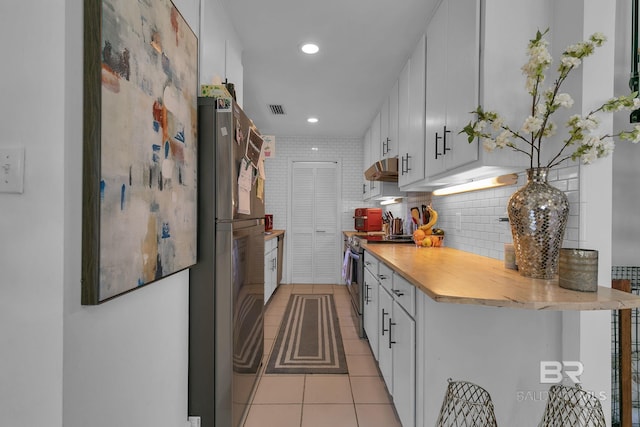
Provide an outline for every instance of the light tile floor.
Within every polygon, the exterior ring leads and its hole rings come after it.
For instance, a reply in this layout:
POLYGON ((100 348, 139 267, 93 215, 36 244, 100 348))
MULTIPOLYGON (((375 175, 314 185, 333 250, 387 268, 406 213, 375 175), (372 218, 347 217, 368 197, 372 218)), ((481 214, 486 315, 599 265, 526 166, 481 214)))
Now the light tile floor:
POLYGON ((259 381, 243 427, 400 427, 393 405, 366 340, 360 339, 355 330, 351 316, 349 297, 345 286, 329 285, 280 285, 265 310, 265 350, 263 369, 266 364, 282 318, 291 293, 333 293, 338 315, 348 367, 349 374, 339 375, 309 374, 305 375, 269 374, 263 373, 259 381))

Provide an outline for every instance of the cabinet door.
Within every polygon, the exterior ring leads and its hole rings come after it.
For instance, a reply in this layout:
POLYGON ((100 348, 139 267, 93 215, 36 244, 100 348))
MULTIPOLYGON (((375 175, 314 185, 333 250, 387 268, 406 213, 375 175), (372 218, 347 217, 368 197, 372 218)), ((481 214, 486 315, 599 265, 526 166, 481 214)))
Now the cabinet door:
POLYGON ((398 415, 403 426, 415 426, 415 380, 416 376, 415 361, 416 346, 415 345, 415 320, 410 316, 394 301, 391 326, 389 331, 392 350, 393 399, 398 415))
MULTIPOLYGON (((273 245, 269 245, 265 247, 267 247, 268 251, 265 255, 264 266, 264 303, 266 304, 269 300, 274 291, 277 286, 277 247, 273 249, 273 245)), ((270 243, 271 241, 267 242, 270 243)))
POLYGON ((372 165, 371 158, 371 127, 366 132, 363 139, 363 194, 363 200, 368 200, 370 191, 370 183, 364 177, 364 172, 372 165))
POLYGON ((389 117, 390 103, 388 95, 384 101, 381 108, 380 113, 380 139, 379 144, 380 148, 381 158, 384 158, 388 157, 388 151, 389 129, 389 117))
POLYGON ((391 296, 383 287, 379 287, 378 299, 379 309, 379 327, 380 329, 378 347, 378 364, 388 390, 390 394, 393 394, 393 365, 392 346, 389 337, 389 328, 392 318, 393 301, 391 296))
POLYGON ((264 254, 264 302, 266 305, 271 296, 271 290, 272 286, 270 282, 270 270, 271 266, 270 259, 270 252, 264 254))
POLYGON ((479 58, 480 52, 479 41, 480 27, 479 2, 464 0, 447 0, 448 6, 447 51, 456 53, 447 56, 447 94, 446 103, 447 107, 446 122, 447 130, 452 131, 446 135, 447 148, 451 149, 444 157, 446 165, 445 169, 450 170, 477 160, 479 156, 479 148, 477 140, 468 144, 466 134, 458 134, 472 118, 469 112, 475 110, 478 104, 479 82, 479 58))
POLYGON ((399 166, 398 185, 401 186, 408 182, 408 177, 405 166, 405 161, 409 151, 409 77, 411 65, 411 59, 405 65, 398 79, 398 146, 399 166))
POLYGON ((378 336, 379 332, 378 317, 378 290, 379 286, 377 281, 369 270, 365 268, 364 279, 364 314, 364 328, 367 335, 372 352, 376 360, 378 360, 378 336))
MULTIPOLYGON (((446 125, 447 99, 447 47, 446 40, 447 34, 448 0, 443 0, 430 22, 426 34, 426 108, 425 113, 426 121, 425 125, 426 151, 425 155, 427 175, 432 176, 441 173, 445 170, 445 158, 447 153, 444 149, 444 130, 446 125)), ((449 132, 446 136, 448 141, 453 133, 449 132)))
MULTIPOLYGON (((381 113, 378 111, 370 128, 370 135, 369 146, 370 154, 369 163, 364 167, 369 168, 374 162, 378 161, 382 158, 380 129, 381 123, 381 113)), ((377 181, 369 181, 368 199, 381 195, 381 182, 377 181)))
POLYGON ((399 82, 397 79, 391 90, 388 98, 389 102, 388 121, 388 132, 386 146, 386 152, 385 157, 392 158, 398 156, 398 134, 399 130, 398 126, 399 122, 399 82))
POLYGON ((402 173, 399 178, 399 185, 401 186, 417 182, 425 178, 425 126, 425 37, 423 34, 415 49, 410 60, 409 75, 409 121, 408 144, 406 153, 400 152, 402 173))

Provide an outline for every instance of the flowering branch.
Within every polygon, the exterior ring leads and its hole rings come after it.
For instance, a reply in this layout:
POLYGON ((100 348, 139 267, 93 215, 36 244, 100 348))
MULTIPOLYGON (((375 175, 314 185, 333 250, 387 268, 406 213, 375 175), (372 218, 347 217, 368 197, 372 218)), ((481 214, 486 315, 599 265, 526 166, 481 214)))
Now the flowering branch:
MULTIPOLYGON (((548 43, 544 38, 549 30, 543 32, 537 31, 535 38, 529 41, 527 48, 529 60, 521 69, 526 78, 526 90, 532 96, 531 112, 518 131, 504 124, 504 119, 495 111, 486 111, 480 106, 472 113, 476 115, 476 120, 469 123, 460 133, 467 133, 469 144, 477 138, 481 139, 484 149, 489 152, 495 149, 508 147, 529 157, 531 167, 541 167, 541 155, 544 139, 554 136, 558 127, 551 119, 552 115, 561 108, 571 108, 574 102, 570 95, 559 90, 571 72, 581 64, 583 59, 589 56, 607 40, 601 33, 595 33, 586 41, 569 46, 563 54, 557 70, 558 76, 549 89, 542 91, 542 85, 545 80, 545 75, 552 62, 552 58, 547 49, 548 43), (524 149, 519 147, 517 143, 524 144, 524 149)), ((600 124, 596 114, 613 112, 623 110, 634 110, 640 108, 640 101, 637 97, 638 93, 612 98, 583 117, 579 115, 572 115, 566 124, 569 134, 558 153, 545 166, 551 168, 569 159, 576 160, 580 159, 588 165, 598 158, 605 157, 612 153, 614 148, 613 137, 636 143, 640 142, 640 125, 636 125, 631 131, 624 131, 611 135, 597 135, 593 134, 600 124), (574 152, 565 155, 565 150, 575 146, 574 152)))

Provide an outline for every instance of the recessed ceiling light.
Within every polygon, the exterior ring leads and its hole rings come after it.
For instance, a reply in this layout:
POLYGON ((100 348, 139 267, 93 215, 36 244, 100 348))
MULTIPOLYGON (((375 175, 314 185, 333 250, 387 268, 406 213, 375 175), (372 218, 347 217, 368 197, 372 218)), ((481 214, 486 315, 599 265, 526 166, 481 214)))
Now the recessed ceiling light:
POLYGON ((307 54, 314 54, 318 52, 319 51, 319 47, 315 44, 311 43, 307 43, 303 45, 302 44, 301 49, 302 51, 307 54))
POLYGON ((318 119, 314 117, 310 117, 306 120, 310 123, 317 123, 318 121, 318 119))

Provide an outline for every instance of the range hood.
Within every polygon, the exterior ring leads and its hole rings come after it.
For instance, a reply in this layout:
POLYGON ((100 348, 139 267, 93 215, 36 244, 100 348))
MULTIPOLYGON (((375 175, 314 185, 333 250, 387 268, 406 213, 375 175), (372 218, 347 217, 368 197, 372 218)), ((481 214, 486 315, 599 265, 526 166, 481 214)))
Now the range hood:
POLYGON ((366 180, 371 181, 398 182, 398 157, 388 158, 377 161, 365 171, 364 175, 366 180))

